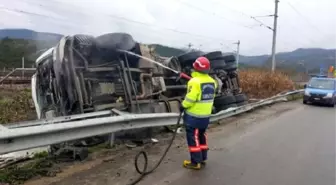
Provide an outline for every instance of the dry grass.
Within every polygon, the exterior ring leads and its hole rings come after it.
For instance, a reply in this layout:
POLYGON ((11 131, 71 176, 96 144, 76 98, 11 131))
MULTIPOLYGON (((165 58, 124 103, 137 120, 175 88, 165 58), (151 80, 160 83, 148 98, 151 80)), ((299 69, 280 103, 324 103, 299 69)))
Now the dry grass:
POLYGON ((254 69, 252 70, 245 70, 239 71, 240 85, 241 83, 242 91, 245 93, 250 97, 248 98, 265 98, 270 97, 282 92, 295 89, 295 85, 294 83, 288 76, 281 72, 276 72, 272 73, 271 71, 258 70, 254 69))
POLYGON ((0 88, 0 124, 4 124, 14 122, 35 119, 35 113, 34 111, 32 102, 30 89, 24 88, 17 88, 19 87, 11 88, 7 88, 9 87, 3 88, 4 87, 0 88))

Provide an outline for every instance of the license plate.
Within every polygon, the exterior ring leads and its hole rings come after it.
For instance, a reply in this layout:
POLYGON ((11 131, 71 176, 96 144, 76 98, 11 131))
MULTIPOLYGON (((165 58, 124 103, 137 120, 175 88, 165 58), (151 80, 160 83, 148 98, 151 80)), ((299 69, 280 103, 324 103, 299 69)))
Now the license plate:
POLYGON ((314 100, 320 100, 320 98, 314 98, 314 100))

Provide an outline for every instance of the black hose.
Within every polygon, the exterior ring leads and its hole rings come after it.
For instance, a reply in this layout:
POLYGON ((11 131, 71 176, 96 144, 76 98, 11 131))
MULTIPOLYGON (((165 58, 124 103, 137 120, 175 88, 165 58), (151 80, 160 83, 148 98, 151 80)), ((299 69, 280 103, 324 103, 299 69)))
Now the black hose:
POLYGON ((167 154, 173 143, 177 134, 178 127, 180 124, 180 119, 181 121, 183 111, 181 111, 178 118, 176 125, 176 129, 175 130, 168 146, 165 150, 163 154, 157 163, 151 170, 147 171, 148 165, 148 156, 146 151, 141 151, 135 156, 134 165, 136 170, 140 175, 138 178, 129 184, 127 185, 135 185, 139 182, 147 175, 151 173, 158 168, 167 154), (141 170, 140 171, 138 163, 139 157, 142 155, 144 158, 144 168, 141 170))

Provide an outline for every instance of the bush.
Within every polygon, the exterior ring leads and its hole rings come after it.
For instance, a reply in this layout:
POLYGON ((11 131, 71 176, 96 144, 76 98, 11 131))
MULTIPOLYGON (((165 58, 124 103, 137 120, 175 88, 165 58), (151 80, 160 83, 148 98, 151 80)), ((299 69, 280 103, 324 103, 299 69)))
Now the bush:
POLYGON ((276 71, 273 74, 271 71, 252 69, 250 70, 245 70, 239 71, 239 75, 241 87, 243 92, 247 94, 250 98, 265 98, 273 96, 277 94, 286 91, 293 90, 295 89, 295 85, 293 81, 289 78, 289 76, 282 72, 276 71))

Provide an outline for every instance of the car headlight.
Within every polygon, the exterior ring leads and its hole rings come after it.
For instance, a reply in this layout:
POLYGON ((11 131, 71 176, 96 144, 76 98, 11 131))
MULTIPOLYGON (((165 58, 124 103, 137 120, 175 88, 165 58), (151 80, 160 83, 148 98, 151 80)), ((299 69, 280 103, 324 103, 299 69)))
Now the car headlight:
POLYGON ((327 93, 326 98, 332 98, 333 97, 333 93, 327 93))
POLYGON ((307 96, 310 96, 310 93, 307 91, 306 91, 303 93, 307 96))

